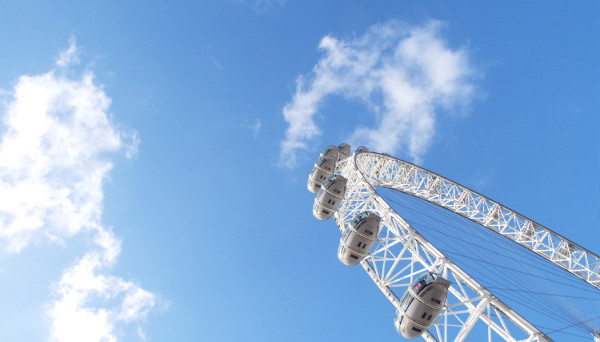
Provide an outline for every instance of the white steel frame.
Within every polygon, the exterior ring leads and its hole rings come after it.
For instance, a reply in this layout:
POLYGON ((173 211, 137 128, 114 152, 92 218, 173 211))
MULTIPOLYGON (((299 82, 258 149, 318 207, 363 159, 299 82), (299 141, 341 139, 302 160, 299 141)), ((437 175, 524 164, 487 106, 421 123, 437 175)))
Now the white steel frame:
POLYGON ((399 299, 414 277, 427 270, 439 273, 452 282, 446 305, 431 328, 421 336, 427 341, 464 341, 474 326, 483 324, 487 330, 488 341, 501 339, 505 341, 553 341, 511 309, 453 263, 395 212, 376 192, 374 186, 386 187, 410 194, 452 211, 484 226, 529 249, 600 289, 600 258, 587 250, 529 219, 471 190, 429 171, 407 162, 382 154, 368 152, 355 154, 337 163, 336 172, 348 179, 345 199, 334 216, 339 228, 342 232, 357 214, 366 210, 374 211, 382 218, 378 240, 367 257, 360 263, 375 283, 395 307, 399 309, 399 299))

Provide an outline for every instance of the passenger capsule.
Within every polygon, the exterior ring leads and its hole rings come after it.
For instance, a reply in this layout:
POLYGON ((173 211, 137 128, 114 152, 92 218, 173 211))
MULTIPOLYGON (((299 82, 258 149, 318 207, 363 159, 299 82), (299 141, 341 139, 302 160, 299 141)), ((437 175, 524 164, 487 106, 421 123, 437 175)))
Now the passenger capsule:
POLYGON ((338 146, 339 151, 339 155, 338 160, 342 160, 349 157, 350 153, 351 147, 349 144, 343 143, 338 146))
POLYGON ((362 146, 358 147, 355 151, 355 154, 367 152, 370 150, 368 148, 364 146, 362 146))
POLYGON ((329 157, 334 158, 337 162, 338 158, 339 152, 339 147, 333 145, 329 145, 322 153, 321 151, 320 157, 329 157))
POLYGON ((371 212, 366 211, 357 215, 343 233, 338 250, 338 258, 344 265, 351 266, 357 264, 368 254, 373 244, 376 240, 379 232, 379 225, 381 218, 377 215, 371 212))
POLYGON ((447 293, 451 282, 445 279, 439 274, 431 272, 425 272, 416 279, 407 290, 401 300, 400 307, 396 312, 394 322, 396 329, 404 338, 411 339, 419 336, 431 326, 446 303, 447 293))
POLYGON ((316 196, 313 208, 313 215, 320 220, 325 220, 331 217, 337 209, 344 198, 346 187, 347 179, 340 175, 331 175, 321 187, 316 196))
POLYGON ((333 174, 335 170, 335 166, 337 159, 332 156, 320 156, 313 168, 309 176, 307 183, 307 187, 309 191, 313 193, 317 193, 321 187, 322 184, 333 174))

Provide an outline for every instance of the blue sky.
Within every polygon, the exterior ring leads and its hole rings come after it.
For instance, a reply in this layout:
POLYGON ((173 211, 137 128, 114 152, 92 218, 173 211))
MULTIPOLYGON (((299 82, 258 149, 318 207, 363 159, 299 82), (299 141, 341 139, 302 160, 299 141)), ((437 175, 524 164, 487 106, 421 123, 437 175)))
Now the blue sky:
POLYGON ((339 234, 333 222, 320 223, 311 216, 313 196, 306 189, 306 178, 318 154, 326 145, 350 142, 412 161, 483 194, 531 218, 592 251, 600 254, 600 163, 599 136, 600 87, 599 4, 591 0, 573 4, 562 2, 399 2, 226 0, 194 2, 16 2, 4 4, 0 17, 0 90, 2 119, 0 153, 0 341, 141 341, 186 340, 205 341, 398 340, 392 324, 394 309, 361 269, 344 267, 336 258, 339 234))

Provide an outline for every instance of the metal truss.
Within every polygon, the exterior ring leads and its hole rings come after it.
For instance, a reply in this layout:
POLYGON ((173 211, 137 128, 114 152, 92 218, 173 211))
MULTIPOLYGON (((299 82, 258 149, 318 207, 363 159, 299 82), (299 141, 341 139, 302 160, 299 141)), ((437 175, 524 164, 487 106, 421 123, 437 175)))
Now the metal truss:
POLYGON ((376 192, 374 186, 386 187, 413 195, 450 210, 510 239, 547 259, 600 289, 600 258, 583 248, 546 228, 483 196, 438 175, 407 162, 377 153, 359 153, 339 162, 335 170, 348 179, 345 201, 341 205, 334 217, 341 232, 358 213, 367 210, 377 213, 382 219, 379 236, 369 255, 360 263, 375 283, 395 307, 399 308, 400 298, 413 279, 426 270, 438 272, 452 282, 448 295, 447 304, 432 326, 422 337, 427 341, 463 341, 476 325, 480 335, 482 330, 487 330, 488 341, 501 339, 507 341, 550 341, 552 340, 511 309, 443 255, 440 251, 416 231, 385 202, 376 192))

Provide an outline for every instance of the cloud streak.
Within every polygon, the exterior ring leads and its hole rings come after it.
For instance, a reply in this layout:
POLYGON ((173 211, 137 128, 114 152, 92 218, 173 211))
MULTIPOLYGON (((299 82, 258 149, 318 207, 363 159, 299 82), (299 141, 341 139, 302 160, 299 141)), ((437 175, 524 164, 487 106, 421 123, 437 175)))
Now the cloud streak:
MULTIPOLYGON (((71 267, 66 269, 54 287, 54 297, 48 304, 47 312, 51 322, 51 336, 56 341, 116 341, 115 330, 118 325, 143 319, 155 304, 156 296, 134 283, 105 273, 115 262, 121 250, 121 242, 102 223, 103 186, 112 167, 111 157, 122 153, 130 158, 136 151, 138 140, 136 133, 126 134, 109 119, 108 109, 111 101, 100 86, 94 84, 94 75, 90 72, 85 73, 78 79, 71 79, 61 75, 59 71, 53 70, 45 74, 19 77, 3 114, 4 131, 0 141, 0 210, 0 239, 9 253, 17 253, 30 245, 47 239, 64 243, 70 237, 83 231, 93 238, 92 248, 71 267)), ((62 69, 78 62, 76 39, 70 38, 69 48, 59 54, 55 64, 62 69)))
POLYGON ((352 144, 368 146, 372 150, 381 152, 406 154, 415 161, 419 162, 429 147, 435 133, 436 117, 440 112, 464 109, 470 104, 474 94, 474 73, 464 49, 452 50, 440 35, 443 25, 437 21, 430 21, 421 26, 407 27, 394 22, 370 27, 365 34, 352 40, 343 40, 330 36, 325 36, 318 45, 324 54, 311 73, 298 78, 293 99, 283 107, 284 120, 289 124, 284 137, 280 144, 280 162, 284 167, 295 167, 298 150, 308 150, 322 132, 314 117, 324 99, 333 95, 341 96, 346 99, 359 99, 374 116, 374 124, 368 127, 358 126, 347 138, 352 144))
POLYGON ((247 129, 251 130, 253 134, 253 138, 256 139, 260 133, 262 125, 261 120, 257 118, 255 118, 254 122, 251 124, 243 124, 242 127, 247 129))
POLYGON ((69 45, 68 49, 60 52, 56 60, 56 65, 60 67, 66 67, 70 65, 77 64, 80 62, 79 57, 80 50, 77 46, 75 37, 71 36, 69 39, 69 45))

